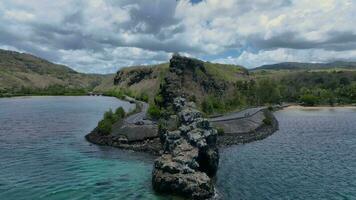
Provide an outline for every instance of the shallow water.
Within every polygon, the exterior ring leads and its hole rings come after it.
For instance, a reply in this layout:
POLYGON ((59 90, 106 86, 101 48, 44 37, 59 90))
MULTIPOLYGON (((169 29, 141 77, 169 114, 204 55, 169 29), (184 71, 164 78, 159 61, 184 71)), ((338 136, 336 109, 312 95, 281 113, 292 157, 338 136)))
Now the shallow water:
POLYGON ((36 200, 77 199, 159 199, 153 193, 150 182, 153 159, 151 157, 108 147, 99 147, 86 142, 83 136, 93 129, 106 110, 123 106, 126 110, 133 107, 129 103, 106 97, 33 97, 29 98, 20 98, 0 99, 0 200, 13 200, 32 199, 36 200))
MULTIPOLYGON (((0 200, 29 200, 96 199, 100 200, 115 199, 165 199, 169 197, 158 196, 151 190, 151 175, 153 160, 150 156, 108 147, 100 147, 86 142, 84 136, 93 129, 106 110, 120 106, 130 109, 131 105, 113 98, 103 97, 33 97, 29 98, 20 98, 0 99, 0 200)), ((216 183, 220 198, 226 199, 344 199, 356 199, 356 118, 356 110, 338 108, 313 110, 304 109, 289 109, 277 112, 276 115, 280 123, 280 130, 264 140, 244 145, 234 146, 221 150, 221 159, 216 183)))
POLYGON ((356 109, 326 108, 317 110, 299 109, 289 109, 277 112, 276 116, 280 124, 280 130, 271 136, 264 140, 244 145, 230 147, 221 151, 221 161, 218 173, 217 187, 221 196, 225 199, 252 199, 256 200, 277 199, 356 199, 356 109))

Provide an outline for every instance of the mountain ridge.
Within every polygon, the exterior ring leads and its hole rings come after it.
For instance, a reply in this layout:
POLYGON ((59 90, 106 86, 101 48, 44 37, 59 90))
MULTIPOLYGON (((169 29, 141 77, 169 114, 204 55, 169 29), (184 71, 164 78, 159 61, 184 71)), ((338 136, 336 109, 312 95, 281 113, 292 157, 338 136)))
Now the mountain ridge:
POLYGON ((333 61, 335 62, 323 63, 313 63, 293 62, 285 62, 273 64, 264 65, 251 69, 251 71, 260 70, 291 70, 310 69, 324 69, 337 68, 356 69, 356 62, 338 61, 333 61))

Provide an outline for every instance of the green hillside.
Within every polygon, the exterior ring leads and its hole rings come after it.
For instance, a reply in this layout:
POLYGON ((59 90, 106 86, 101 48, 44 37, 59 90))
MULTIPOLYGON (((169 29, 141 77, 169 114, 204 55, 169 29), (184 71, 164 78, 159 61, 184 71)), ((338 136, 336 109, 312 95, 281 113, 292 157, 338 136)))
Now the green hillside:
POLYGON ((310 67, 261 69, 249 71, 240 66, 205 62, 195 59, 174 55, 169 63, 159 65, 135 67, 126 68, 119 71, 115 78, 115 86, 118 93, 125 93, 140 99, 145 100, 150 102, 152 108, 155 108, 155 113, 159 113, 163 110, 170 106, 173 98, 177 96, 184 96, 190 100, 194 101, 205 113, 210 114, 222 113, 251 106, 267 105, 285 102, 300 103, 308 105, 320 105, 351 104, 356 103, 356 70, 353 70, 351 63, 335 65, 330 64, 329 67, 310 67))
POLYGON ((0 50, 0 96, 22 95, 33 94, 51 94, 58 95, 66 93, 84 93, 91 90, 99 90, 113 86, 113 75, 105 75, 85 74, 79 73, 63 65, 54 64, 50 62, 32 55, 23 53, 20 53, 12 51, 0 50))

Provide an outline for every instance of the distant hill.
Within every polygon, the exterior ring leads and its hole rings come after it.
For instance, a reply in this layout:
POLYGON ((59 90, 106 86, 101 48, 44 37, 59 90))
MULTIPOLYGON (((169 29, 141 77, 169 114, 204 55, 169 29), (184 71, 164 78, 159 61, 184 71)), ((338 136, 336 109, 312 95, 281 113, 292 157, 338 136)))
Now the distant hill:
POLYGON ((68 67, 67 66, 55 64, 41 58, 28 54, 4 50, 0 50, 0 93, 8 93, 10 94, 23 92, 23 90, 30 91, 46 90, 51 87, 56 87, 57 90, 61 89, 80 90, 94 90, 98 88, 106 88, 113 85, 113 79, 114 75, 107 75, 87 74, 79 73, 68 67))
POLYGON ((340 68, 349 69, 356 69, 356 62, 352 62, 336 61, 337 62, 325 63, 307 63, 291 62, 287 62, 261 66, 254 69, 252 70, 303 70, 322 69, 340 68))

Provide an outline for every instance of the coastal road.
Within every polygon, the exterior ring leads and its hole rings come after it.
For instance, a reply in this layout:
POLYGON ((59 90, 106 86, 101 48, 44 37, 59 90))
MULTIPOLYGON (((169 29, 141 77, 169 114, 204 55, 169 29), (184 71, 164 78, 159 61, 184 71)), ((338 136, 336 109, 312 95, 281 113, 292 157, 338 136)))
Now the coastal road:
POLYGON ((267 107, 263 106, 265 107, 259 107, 246 109, 241 111, 235 112, 218 117, 212 118, 209 119, 210 122, 214 122, 223 121, 231 120, 235 119, 244 118, 255 114, 261 110, 265 109, 267 107))
POLYGON ((149 104, 145 102, 139 101, 133 99, 128 97, 127 99, 131 101, 133 101, 140 104, 141 106, 141 111, 138 113, 131 115, 124 119, 127 124, 135 124, 139 122, 143 122, 145 124, 149 124, 153 123, 149 120, 146 120, 147 116, 147 112, 149 107, 149 104))

